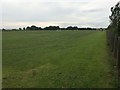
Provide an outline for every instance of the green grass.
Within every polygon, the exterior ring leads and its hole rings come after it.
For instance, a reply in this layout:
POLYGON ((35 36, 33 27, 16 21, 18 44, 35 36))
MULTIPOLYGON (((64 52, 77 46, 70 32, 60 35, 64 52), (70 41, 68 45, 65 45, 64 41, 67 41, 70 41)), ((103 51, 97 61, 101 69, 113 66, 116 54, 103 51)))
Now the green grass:
POLYGON ((10 87, 14 88, 19 87, 29 87, 27 88, 36 87, 49 87, 54 88, 52 87, 61 88, 69 87, 92 88, 107 88, 116 87, 115 84, 115 75, 113 75, 113 71, 112 60, 108 52, 106 44, 106 36, 105 32, 97 31, 12 31, 10 32, 3 32, 3 87, 7 87, 8 88, 10 87))
POLYGON ((2 87, 2 31, 0 29, 0 90, 2 87))

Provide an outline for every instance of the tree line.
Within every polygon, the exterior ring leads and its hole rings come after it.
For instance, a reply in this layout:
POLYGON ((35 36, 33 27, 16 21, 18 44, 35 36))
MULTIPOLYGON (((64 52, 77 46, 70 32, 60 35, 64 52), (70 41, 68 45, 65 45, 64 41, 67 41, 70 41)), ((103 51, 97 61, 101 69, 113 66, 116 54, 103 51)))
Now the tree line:
POLYGON ((110 30, 119 35, 120 35, 120 1, 113 7, 111 7, 111 12, 113 13, 109 16, 110 20, 110 25, 108 26, 108 30, 110 30))
MULTIPOLYGON (((111 12, 112 12, 110 16, 109 15, 110 20, 110 24, 107 29, 106 36, 107 34, 107 45, 108 45, 110 50, 112 53, 112 55, 114 59, 114 65, 116 66, 118 78, 117 79, 118 82, 116 83, 120 83, 120 0, 115 6, 111 8, 111 12)), ((120 87, 120 84, 118 84, 118 87, 120 87)))
MULTIPOLYGON (((80 28, 76 26, 69 26, 65 28, 61 28, 60 26, 50 26, 44 27, 44 28, 33 25, 31 26, 29 26, 17 29, 11 29, 14 30, 97 30, 97 28, 89 28, 91 27, 84 28, 80 28)), ((101 29, 102 31, 102 28, 98 28, 101 29)), ((5 30, 4 28, 3 30, 5 30)))

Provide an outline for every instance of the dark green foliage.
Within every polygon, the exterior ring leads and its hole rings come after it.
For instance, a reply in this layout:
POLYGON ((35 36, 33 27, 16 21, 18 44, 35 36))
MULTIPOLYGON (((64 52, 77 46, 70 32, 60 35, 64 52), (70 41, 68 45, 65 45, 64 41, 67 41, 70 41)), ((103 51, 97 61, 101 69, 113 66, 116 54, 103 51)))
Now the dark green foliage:
POLYGON ((38 27, 34 25, 33 24, 30 28, 29 26, 25 29, 28 30, 42 30, 42 28, 40 27, 38 27))
MULTIPOLYGON (((30 26, 27 26, 25 29, 25 27, 17 29, 20 30, 98 30, 100 28, 93 28, 89 27, 85 28, 80 28, 76 26, 69 26, 65 28, 61 28, 60 26, 49 26, 42 28, 43 27, 38 27, 34 25, 30 26)), ((14 30, 18 30, 16 29, 11 29, 14 30)))
POLYGON ((120 21, 118 24, 117 32, 118 30, 118 35, 120 35, 120 21))
POLYGON ((115 6, 111 8, 111 12, 112 12, 111 16, 109 17, 111 21, 111 22, 108 28, 110 28, 114 29, 114 32, 119 34, 120 36, 120 2, 118 2, 115 6))
POLYGON ((71 27, 73 26, 69 26, 65 29, 68 30, 78 30, 78 27, 77 26, 71 27))
POLYGON ((30 29, 29 25, 26 29, 26 30, 30 30, 30 29))
POLYGON ((19 28, 19 30, 22 30, 22 28, 19 28))
POLYGON ((45 27, 44 30, 60 30, 59 26, 48 26, 50 27, 45 27))
MULTIPOLYGON (((120 74, 119 72, 120 70, 120 63, 119 65, 120 61, 120 46, 119 48, 120 44, 120 0, 115 6, 111 8, 111 12, 112 12, 111 16, 109 17, 111 21, 110 25, 108 26, 107 35, 107 42, 111 51, 113 54, 114 59, 116 67, 118 67, 116 69, 118 70, 118 74, 117 74, 119 78, 120 74)), ((120 79, 118 79, 118 83, 120 83, 120 79)))
POLYGON ((22 29, 25 30, 25 27, 22 29))

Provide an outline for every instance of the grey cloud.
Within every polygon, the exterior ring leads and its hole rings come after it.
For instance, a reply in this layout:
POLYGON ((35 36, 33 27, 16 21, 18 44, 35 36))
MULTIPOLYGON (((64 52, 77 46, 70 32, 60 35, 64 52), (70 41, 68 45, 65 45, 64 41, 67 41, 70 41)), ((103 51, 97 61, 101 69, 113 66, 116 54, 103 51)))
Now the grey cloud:
MULTIPOLYGON (((45 23, 52 22, 61 26, 67 26, 71 25, 86 26, 84 25, 88 26, 103 27, 107 27, 107 26, 109 23, 108 17, 110 13, 110 11, 109 11, 112 4, 113 3, 108 1, 110 0, 106 0, 110 3, 105 4, 104 0, 98 0, 101 1, 100 5, 98 1, 98 3, 94 0, 75 0, 71 0, 71 2, 67 1, 69 2, 62 1, 56 2, 58 1, 51 2, 45 1, 47 2, 39 2, 43 0, 25 0, 25 2, 22 0, 18 2, 14 2, 17 0, 10 1, 12 2, 6 2, 9 0, 4 0, 2 8, 3 10, 2 15, 3 23, 4 21, 4 26, 7 26, 6 22, 7 23, 21 23, 23 22, 22 26, 23 25, 24 27, 24 23, 28 23, 27 22, 31 23, 31 24, 36 22, 45 23)), ((16 25, 17 27, 20 25, 16 25)), ((47 27, 47 24, 46 25, 47 27)))
MULTIPOLYGON (((77 12, 74 12, 77 10, 74 8, 65 8, 60 6, 56 3, 43 3, 45 6, 44 7, 40 7, 40 5, 38 8, 34 8, 37 9, 32 11, 26 6, 26 8, 22 7, 22 4, 21 7, 20 7, 16 5, 11 6, 10 8, 6 6, 8 6, 9 5, 5 5, 3 11, 3 20, 6 21, 24 21, 22 22, 27 21, 31 21, 29 22, 34 21, 44 21, 42 22, 47 21, 53 20, 56 21, 61 21, 63 19, 64 21, 64 18, 68 18, 68 15, 70 15, 77 12), (43 8, 48 8, 46 9, 43 8), (8 11, 9 9, 9 13, 8 11)), ((37 5, 39 5, 38 3, 37 5)))

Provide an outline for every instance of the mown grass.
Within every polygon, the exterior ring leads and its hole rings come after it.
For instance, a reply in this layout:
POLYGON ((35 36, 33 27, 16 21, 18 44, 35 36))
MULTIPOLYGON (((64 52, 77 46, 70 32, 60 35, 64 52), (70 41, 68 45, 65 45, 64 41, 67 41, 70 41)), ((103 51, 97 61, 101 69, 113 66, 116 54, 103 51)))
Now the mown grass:
POLYGON ((2 89, 2 31, 0 29, 0 89, 2 89))
POLYGON ((97 31, 11 31, 7 32, 3 32, 3 87, 10 87, 14 88, 19 87, 37 88, 41 87, 60 88, 69 88, 73 87, 88 88, 107 88, 116 87, 115 84, 115 75, 113 75, 113 71, 112 61, 107 49, 105 32, 97 31))

